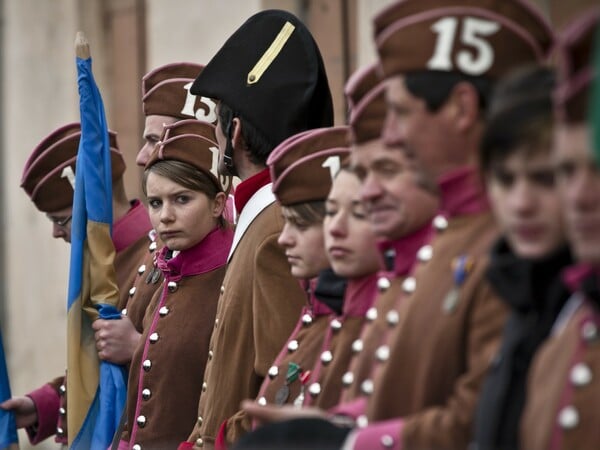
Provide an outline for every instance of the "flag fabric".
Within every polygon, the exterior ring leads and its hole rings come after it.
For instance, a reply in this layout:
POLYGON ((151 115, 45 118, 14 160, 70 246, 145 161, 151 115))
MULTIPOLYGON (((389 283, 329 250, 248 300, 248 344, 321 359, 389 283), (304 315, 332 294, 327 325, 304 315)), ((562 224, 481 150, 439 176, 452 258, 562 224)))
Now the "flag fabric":
POLYGON ((70 449, 105 450, 110 444, 119 422, 126 399, 126 374, 123 367, 99 360, 91 324, 96 318, 119 319, 120 315, 116 308, 118 296, 114 266, 115 249, 111 237, 112 213, 112 184, 109 139, 102 99, 92 74, 91 58, 83 59, 76 57, 80 100, 81 136, 77 158, 71 234, 71 255, 68 292, 67 357, 67 426, 70 449))
POLYGON ((592 135, 592 143, 597 162, 600 164, 600 27, 596 32, 593 59, 593 77, 592 96, 590 100, 590 115, 592 135))
MULTIPOLYGON (((11 411, 6 411, 0 408, 0 450, 4 450, 14 448, 18 443, 18 438, 16 428, 14 413, 11 411)), ((11 394, 7 367, 1 333, 0 334, 0 403, 11 398, 11 394)))

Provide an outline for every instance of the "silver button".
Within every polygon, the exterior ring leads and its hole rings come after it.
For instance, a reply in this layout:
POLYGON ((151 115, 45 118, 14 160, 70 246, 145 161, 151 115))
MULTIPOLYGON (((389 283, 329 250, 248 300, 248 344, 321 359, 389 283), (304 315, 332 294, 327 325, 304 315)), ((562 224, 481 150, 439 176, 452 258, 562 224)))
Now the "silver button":
POLYGON ((142 365, 143 369, 147 372, 151 369, 152 365, 152 362, 148 359, 147 359, 143 361, 142 365))
POLYGON ((208 359, 209 361, 212 360, 214 354, 212 350, 209 350, 208 355, 208 359))
POLYGON ((59 389, 59 393, 60 395, 64 395, 66 392, 66 388, 64 384, 63 384, 61 385, 60 385, 59 389))
POLYGON ((341 321, 337 319, 333 319, 330 324, 330 326, 333 331, 337 331, 341 329, 342 327, 342 323, 341 321))
POLYGON ((318 396, 321 392, 321 387, 319 383, 317 382, 310 384, 308 391, 309 390, 310 396, 314 397, 318 396))
POLYGON ((267 405, 267 401, 265 397, 263 396, 261 396, 257 401, 257 403, 261 406, 265 406, 267 405))
POLYGON ((60 407, 59 409, 59 413, 61 416, 65 416, 66 414, 66 409, 64 407, 60 407))
POLYGON ((225 292, 225 288, 224 285, 221 285, 220 289, 220 293, 223 294, 225 292))
POLYGON ((62 437, 64 435, 64 431, 61 427, 57 427, 56 429, 56 433, 57 435, 62 437))
POLYGON ((433 250, 431 245, 424 245, 418 250, 417 255, 417 259, 421 262, 427 262, 431 259, 433 254, 433 250))
POLYGON ((150 252, 151 252, 155 251, 157 247, 157 243, 155 242, 153 242, 149 244, 149 248, 148 246, 150 252))
POLYGON ((162 306, 159 310, 159 315, 163 317, 167 315, 170 311, 168 307, 164 306, 162 306))
POLYGON ((386 315, 386 320, 389 326, 393 327, 399 323, 399 315, 398 311, 394 310, 390 310, 386 315))
POLYGON ((446 230, 448 226, 448 222, 446 218, 444 216, 438 215, 433 220, 433 225, 434 227, 438 232, 446 230))
POLYGON ((142 397, 145 401, 146 400, 150 399, 152 394, 151 395, 151 390, 148 388, 144 388, 142 391, 142 397))
POLYGON ((366 416, 364 415, 360 415, 356 420, 356 424, 358 428, 365 428, 367 425, 368 427, 368 420, 366 416))
POLYGON ((388 346, 387 345, 383 345, 376 349, 376 358, 381 362, 387 361, 388 360, 390 351, 388 346))
POLYGON ((297 340, 293 340, 289 342, 287 346, 289 352, 293 352, 297 350, 299 346, 298 342, 297 340))
POLYGON ((559 412, 558 421, 559 425, 564 429, 572 429, 576 427, 579 423, 579 414, 577 410, 574 406, 566 406, 559 412))
POLYGON ((326 365, 330 363, 332 361, 333 357, 332 352, 328 350, 326 351, 324 351, 321 355, 321 360, 324 365, 326 365))
POLYGON ((580 387, 589 384, 593 379, 592 372, 590 368, 587 364, 583 363, 577 363, 571 370, 570 375, 570 379, 573 385, 580 387))
POLYGON ((379 277, 377 281, 377 286, 380 291, 386 291, 391 285, 391 284, 390 280, 386 277, 379 277))
POLYGON ((363 343, 361 339, 356 339, 352 344, 352 350, 354 353, 358 353, 362 351, 363 349, 363 343))
POLYGON ((167 287, 169 291, 169 292, 173 293, 178 289, 178 285, 176 282, 172 281, 170 281, 169 283, 168 281, 167 287))
POLYGON ((313 320, 312 316, 310 314, 306 313, 302 316, 302 321, 303 325, 307 326, 311 324, 312 324, 313 320))
POLYGON ((146 422, 146 417, 143 415, 141 415, 136 418, 136 421, 139 427, 142 428, 146 426, 147 420, 146 422))
POLYGON ((125 308, 124 307, 121 311, 121 315, 126 316, 127 314, 127 309, 125 308))
POLYGON ((197 419, 197 423, 200 427, 202 425, 203 421, 203 417, 201 416, 200 415, 197 419))
POLYGON ((402 290, 403 288, 404 292, 409 294, 414 292, 416 288, 416 281, 414 277, 407 277, 404 281, 402 285, 402 290))
POLYGON ((348 371, 342 377, 342 382, 345 387, 347 387, 351 385, 354 381, 354 377, 353 373, 348 371))
POLYGON ((217 318, 215 318, 214 327, 217 328, 218 326, 219 319, 217 318))
POLYGON ((202 384, 202 392, 206 392, 207 388, 207 383, 205 380, 202 384))
POLYGON ((149 341, 152 343, 156 343, 159 339, 159 336, 157 332, 152 332, 149 337, 149 341))
POLYGON ((586 342, 590 342, 596 340, 598 336, 598 330, 596 325, 592 322, 589 321, 584 323, 581 329, 581 333, 582 337, 586 342))
POLYGON ((203 443, 204 443, 202 438, 198 438, 196 441, 196 446, 201 447, 203 447, 203 443))
POLYGON ((381 437, 381 443, 384 448, 393 448, 394 444, 394 438, 390 435, 386 434, 381 437))
POLYGON ((268 374, 271 379, 273 379, 278 376, 278 367, 276 366, 271 366, 268 371, 268 374))
POLYGON ((361 384, 361 390, 364 394, 369 395, 373 393, 374 388, 374 384, 372 380, 370 379, 365 379, 361 384))
POLYGON ((140 274, 140 275, 144 273, 146 269, 146 265, 144 264, 143 264, 139 266, 138 270, 138 274, 140 274))
POLYGON ((142 448, 140 444, 135 444, 132 446, 132 450, 142 450, 142 448))
POLYGON ((377 319, 378 313, 376 308, 374 307, 372 307, 368 309, 365 315, 366 319, 369 321, 373 321, 377 319))
POLYGON ((130 288, 129 292, 129 296, 133 296, 134 295, 136 291, 136 287, 134 286, 130 288))

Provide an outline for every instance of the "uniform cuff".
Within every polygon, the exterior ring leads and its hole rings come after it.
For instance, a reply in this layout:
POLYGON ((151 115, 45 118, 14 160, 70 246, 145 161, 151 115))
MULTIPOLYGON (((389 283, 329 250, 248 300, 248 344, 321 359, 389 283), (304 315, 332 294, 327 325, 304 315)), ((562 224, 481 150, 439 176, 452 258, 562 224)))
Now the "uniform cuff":
POLYGON ((35 406, 37 414, 37 422, 36 426, 25 428, 32 445, 35 445, 56 433, 56 429, 58 421, 58 413, 60 405, 60 396, 50 384, 45 385, 25 395, 31 398, 35 406))
POLYGON ((349 439, 354 438, 353 450, 403 450, 402 441, 401 437, 403 425, 402 419, 394 419, 383 422, 377 422, 362 429, 358 429, 349 439))

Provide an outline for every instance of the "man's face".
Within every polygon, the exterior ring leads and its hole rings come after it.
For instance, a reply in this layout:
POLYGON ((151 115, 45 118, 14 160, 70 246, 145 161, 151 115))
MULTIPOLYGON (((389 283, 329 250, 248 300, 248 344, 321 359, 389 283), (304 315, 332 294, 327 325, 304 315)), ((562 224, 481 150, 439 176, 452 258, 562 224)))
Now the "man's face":
POLYGON ((399 75, 387 79, 386 99, 388 105, 386 118, 382 133, 382 137, 386 146, 402 150, 410 158, 416 159, 424 173, 433 180, 437 180, 440 176, 454 167, 450 155, 453 150, 455 134, 447 119, 448 115, 447 106, 442 106, 437 112, 431 112, 427 109, 425 101, 412 95, 406 87, 404 77, 399 75))
POLYGON ((600 170, 592 153, 590 130, 585 124, 558 124, 556 132, 556 147, 554 153, 554 160, 556 168, 557 186, 561 197, 568 237, 572 249, 578 261, 590 263, 596 266, 600 266, 600 170))
POLYGON ((144 144, 137 154, 136 159, 137 165, 144 167, 148 161, 154 149, 162 134, 164 126, 172 124, 178 121, 179 119, 171 116, 157 115, 150 115, 145 117, 145 127, 143 133, 144 144))
POLYGON ((62 238, 65 242, 70 243, 71 241, 72 207, 68 207, 51 213, 47 213, 46 216, 49 218, 53 225, 52 232, 53 237, 57 239, 62 238))
POLYGON ((554 168, 546 148, 531 154, 526 153, 524 149, 518 149, 503 160, 493 163, 486 178, 489 199, 498 224, 514 252, 520 257, 537 259, 546 256, 565 242, 565 236, 562 217, 562 207, 555 185, 554 168))
POLYGON ((434 187, 425 188, 424 180, 415 163, 402 151, 396 148, 388 148, 379 140, 372 141, 353 147, 351 155, 352 167, 362 183, 360 194, 375 234, 379 239, 395 240, 415 232, 431 220, 438 208, 438 200, 434 192, 434 187))

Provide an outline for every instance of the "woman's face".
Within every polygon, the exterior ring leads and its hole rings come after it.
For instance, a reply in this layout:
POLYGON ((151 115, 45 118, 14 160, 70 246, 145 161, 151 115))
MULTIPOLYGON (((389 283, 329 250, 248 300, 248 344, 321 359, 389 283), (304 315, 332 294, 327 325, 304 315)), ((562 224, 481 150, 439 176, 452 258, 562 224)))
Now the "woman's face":
POLYGON ((342 170, 335 179, 326 202, 326 214, 324 222, 325 242, 327 253, 332 269, 339 275, 346 278, 355 278, 376 272, 380 267, 381 260, 376 245, 376 239, 366 211, 360 197, 361 183, 356 175, 346 170, 342 170))
POLYGON ((297 278, 304 279, 312 278, 317 276, 319 272, 329 267, 329 263, 325 252, 323 234, 323 228, 321 223, 309 224, 302 223, 295 218, 288 215, 284 212, 285 223, 277 242, 283 247, 293 276, 297 278))
POLYGON ((212 201, 205 193, 189 189, 163 176, 150 172, 147 177, 146 186, 150 219, 153 226, 160 238, 170 250, 186 250, 201 242, 207 234, 217 226, 217 220, 223 210, 224 202, 224 194, 220 193, 212 201))
POLYGON ((514 253, 523 258, 538 258, 546 256, 566 241, 560 199, 555 184, 553 163, 548 152, 540 151, 530 155, 518 149, 503 160, 493 164, 486 176, 488 195, 496 219, 514 253))

